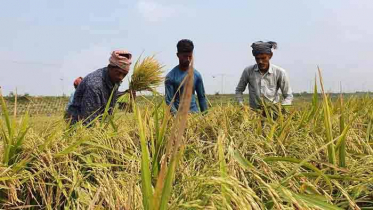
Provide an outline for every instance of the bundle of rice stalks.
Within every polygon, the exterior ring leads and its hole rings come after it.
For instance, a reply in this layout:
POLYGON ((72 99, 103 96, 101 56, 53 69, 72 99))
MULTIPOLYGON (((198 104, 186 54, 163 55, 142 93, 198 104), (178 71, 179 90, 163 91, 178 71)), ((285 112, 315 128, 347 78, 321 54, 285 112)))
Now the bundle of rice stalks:
POLYGON ((150 56, 145 58, 141 61, 141 55, 138 60, 136 62, 134 67, 134 71, 130 81, 129 90, 134 91, 155 91, 156 86, 157 87, 163 82, 164 78, 162 75, 163 74, 163 70, 164 65, 160 64, 155 58, 154 56, 150 56))

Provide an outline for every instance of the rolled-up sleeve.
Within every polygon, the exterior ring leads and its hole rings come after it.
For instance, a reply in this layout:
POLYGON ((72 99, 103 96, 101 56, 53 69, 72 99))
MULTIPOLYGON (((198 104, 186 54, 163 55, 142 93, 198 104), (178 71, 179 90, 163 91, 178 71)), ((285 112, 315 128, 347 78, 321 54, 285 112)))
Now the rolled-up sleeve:
POLYGON ((280 88, 283 96, 283 100, 281 104, 284 105, 291 105, 293 100, 293 97, 292 90, 290 85, 289 78, 286 72, 283 72, 280 78, 280 88))
POLYGON ((235 95, 237 100, 240 104, 242 104, 244 100, 243 99, 243 93, 245 90, 248 83, 248 78, 247 67, 243 72, 240 79, 235 91, 235 95))

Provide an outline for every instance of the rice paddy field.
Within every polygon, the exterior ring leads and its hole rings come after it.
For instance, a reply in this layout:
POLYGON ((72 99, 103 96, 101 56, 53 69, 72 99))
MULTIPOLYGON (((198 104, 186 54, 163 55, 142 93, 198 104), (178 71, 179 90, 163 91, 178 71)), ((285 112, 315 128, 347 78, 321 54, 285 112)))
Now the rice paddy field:
POLYGON ((0 209, 281 209, 373 209, 373 99, 371 95, 332 96, 318 92, 315 85, 315 94, 296 96, 294 106, 286 108, 284 113, 278 112, 276 121, 269 116, 280 107, 268 107, 266 119, 262 114, 235 104, 232 95, 209 96, 210 110, 203 114, 189 114, 181 109, 174 118, 160 97, 137 97, 132 112, 116 110, 112 116, 105 115, 89 129, 80 124, 70 127, 63 119, 63 111, 67 98, 56 99, 61 101, 42 106, 55 99, 39 99, 47 101, 38 106, 27 105, 19 99, 18 105, 8 98, 2 98, 0 150, 0 209))

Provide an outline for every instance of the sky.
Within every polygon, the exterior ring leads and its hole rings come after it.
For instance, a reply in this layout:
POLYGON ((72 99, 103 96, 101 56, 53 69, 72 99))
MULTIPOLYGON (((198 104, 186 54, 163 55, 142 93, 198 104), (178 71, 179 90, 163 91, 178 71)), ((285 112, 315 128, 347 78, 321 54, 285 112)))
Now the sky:
MULTIPOLYGON (((282 0, 263 0, 259 1, 237 0, 233 1, 191 0, 187 1, 173 0, 112 0, 108 1, 68 0, 61 1, 41 0, 6 1, 2 0, 0 4, 0 35, 0 84, 4 96, 17 89, 18 94, 45 95, 55 95, 70 94, 73 90, 73 82, 76 77, 83 76, 107 65, 111 50, 126 49, 131 52, 136 60, 143 52, 143 56, 155 55, 158 60, 165 65, 165 74, 178 64, 176 53, 176 44, 181 39, 187 38, 193 40, 195 47, 195 67, 202 75, 207 94, 222 93, 233 93, 244 68, 255 63, 250 46, 254 41, 276 41, 278 45, 271 62, 283 68, 287 71, 294 92, 311 91, 318 65, 322 70, 326 91, 339 92, 341 87, 343 92, 366 91, 373 91, 373 58, 373 27, 371 27, 373 18, 373 0, 282 0)), ((128 78, 124 79, 121 89, 128 87, 128 78)), ((164 93, 164 88, 160 86, 159 91, 164 93)))

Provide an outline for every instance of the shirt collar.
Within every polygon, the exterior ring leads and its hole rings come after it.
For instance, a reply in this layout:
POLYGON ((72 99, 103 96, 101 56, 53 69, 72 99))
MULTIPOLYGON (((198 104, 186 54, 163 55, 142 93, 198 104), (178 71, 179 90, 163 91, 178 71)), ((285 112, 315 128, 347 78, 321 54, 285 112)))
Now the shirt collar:
POLYGON ((113 89, 114 85, 111 81, 109 76, 109 72, 108 72, 109 70, 106 66, 103 71, 103 75, 105 84, 107 85, 109 89, 113 89))
MULTIPOLYGON (((267 72, 267 73, 272 74, 273 72, 273 66, 274 65, 270 64, 269 68, 267 72)), ((257 63, 254 67, 254 71, 260 72, 259 71, 259 69, 257 63)))

